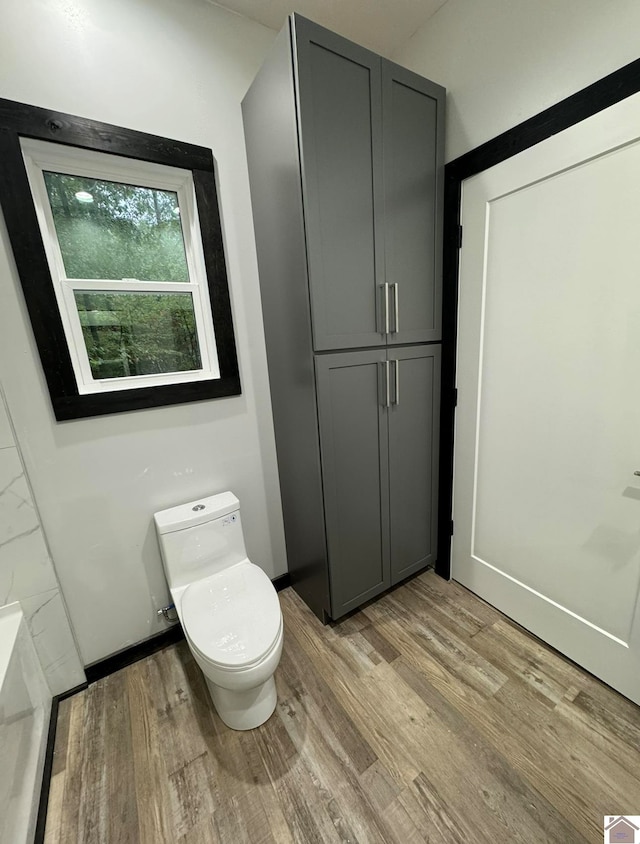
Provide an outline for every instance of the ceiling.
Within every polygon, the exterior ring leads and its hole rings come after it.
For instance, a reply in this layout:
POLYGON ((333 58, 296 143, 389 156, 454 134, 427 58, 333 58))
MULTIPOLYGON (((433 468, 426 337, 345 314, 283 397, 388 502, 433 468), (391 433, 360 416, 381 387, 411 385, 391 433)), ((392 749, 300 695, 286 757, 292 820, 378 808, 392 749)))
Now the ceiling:
POLYGON ((221 0, 209 0, 215 4, 278 31, 283 27, 287 15, 294 11, 370 49, 389 57, 401 46, 443 5, 446 0, 292 0, 221 0))

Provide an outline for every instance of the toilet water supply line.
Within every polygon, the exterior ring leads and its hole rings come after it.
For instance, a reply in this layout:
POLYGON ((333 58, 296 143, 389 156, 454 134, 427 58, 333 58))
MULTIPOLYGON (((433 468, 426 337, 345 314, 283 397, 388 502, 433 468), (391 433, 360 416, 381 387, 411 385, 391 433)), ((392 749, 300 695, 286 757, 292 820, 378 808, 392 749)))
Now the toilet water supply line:
POLYGON ((178 622, 178 617, 176 608, 174 603, 157 610, 157 616, 163 616, 166 621, 172 624, 178 622))

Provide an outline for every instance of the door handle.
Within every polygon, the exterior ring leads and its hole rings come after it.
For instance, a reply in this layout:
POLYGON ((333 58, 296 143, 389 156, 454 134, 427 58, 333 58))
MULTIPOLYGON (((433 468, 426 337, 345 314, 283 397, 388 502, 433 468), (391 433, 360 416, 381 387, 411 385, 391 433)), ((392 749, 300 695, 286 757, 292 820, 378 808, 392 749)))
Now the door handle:
POLYGON ((394 358, 394 401, 392 402, 396 405, 399 405, 399 360, 394 358))
POLYGON ((636 476, 640 476, 640 470, 636 470, 635 472, 634 470, 634 475, 636 476))
POLYGON ((399 333, 399 287, 398 283, 393 283, 394 295, 394 333, 399 333))

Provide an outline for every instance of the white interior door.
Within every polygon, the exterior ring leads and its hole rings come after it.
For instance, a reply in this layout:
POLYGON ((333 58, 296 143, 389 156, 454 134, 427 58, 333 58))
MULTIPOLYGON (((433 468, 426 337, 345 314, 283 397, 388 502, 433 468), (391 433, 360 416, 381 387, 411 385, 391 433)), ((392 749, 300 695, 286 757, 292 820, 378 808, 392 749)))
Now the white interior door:
POLYGON ((631 699, 640 704, 640 477, 633 474, 640 469, 640 95, 635 96, 466 181, 463 187, 463 247, 461 257, 454 504, 453 577, 631 699))

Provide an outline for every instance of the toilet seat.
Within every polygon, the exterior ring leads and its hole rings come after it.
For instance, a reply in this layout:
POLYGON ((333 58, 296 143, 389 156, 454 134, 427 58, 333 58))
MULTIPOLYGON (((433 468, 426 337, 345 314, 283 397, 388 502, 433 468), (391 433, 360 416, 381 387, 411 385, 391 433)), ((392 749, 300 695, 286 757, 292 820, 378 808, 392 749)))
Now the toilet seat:
POLYGON ((189 646, 201 667, 206 673, 206 670, 216 671, 219 675, 223 674, 229 677, 234 676, 249 675, 253 672, 269 662, 272 655, 281 650, 283 638, 283 626, 281 622, 281 626, 275 639, 270 646, 261 656, 256 659, 238 666, 234 666, 223 662, 217 661, 201 651, 193 642, 185 631, 186 636, 189 646))
POLYGON ((257 566, 246 560, 189 585, 183 593, 181 602, 182 620, 188 640, 204 661, 218 668, 228 671, 247 669, 265 659, 278 646, 282 631, 282 615, 277 594, 268 576, 257 566))

